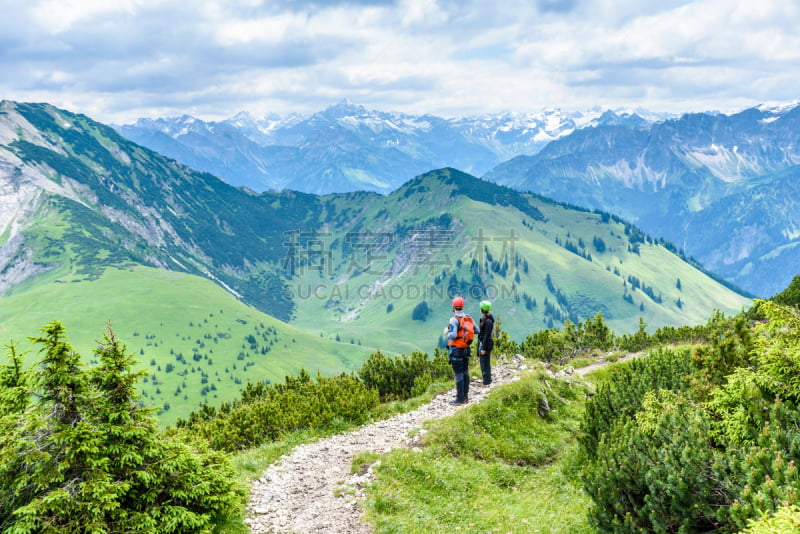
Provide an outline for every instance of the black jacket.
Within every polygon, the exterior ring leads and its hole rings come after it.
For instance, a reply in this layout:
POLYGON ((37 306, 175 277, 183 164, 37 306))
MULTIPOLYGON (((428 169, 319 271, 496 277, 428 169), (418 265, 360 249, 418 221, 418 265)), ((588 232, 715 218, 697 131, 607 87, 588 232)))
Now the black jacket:
POLYGON ((489 351, 493 349, 493 341, 492 334, 494 322, 494 316, 490 313, 481 316, 479 324, 479 338, 481 349, 489 351))

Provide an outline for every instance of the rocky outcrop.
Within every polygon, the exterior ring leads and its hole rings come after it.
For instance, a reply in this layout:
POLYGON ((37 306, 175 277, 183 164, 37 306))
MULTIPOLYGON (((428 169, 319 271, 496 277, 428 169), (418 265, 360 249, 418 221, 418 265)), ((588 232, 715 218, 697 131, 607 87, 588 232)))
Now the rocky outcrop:
POLYGON ((0 294, 12 287, 21 283, 33 276, 50 270, 53 267, 42 264, 38 264, 33 260, 34 252, 30 247, 25 246, 23 234, 17 234, 0 247, 0 294))

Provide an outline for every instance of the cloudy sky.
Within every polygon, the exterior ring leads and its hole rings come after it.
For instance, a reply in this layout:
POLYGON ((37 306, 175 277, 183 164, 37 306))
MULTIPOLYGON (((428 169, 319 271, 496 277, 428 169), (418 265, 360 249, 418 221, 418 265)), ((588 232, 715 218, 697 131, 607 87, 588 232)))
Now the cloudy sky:
POLYGON ((504 111, 538 112, 543 109, 636 108, 675 113, 711 110, 731 112, 762 103, 783 104, 800 99, 800 0, 321 0, 310 2, 285 0, 0 0, 0 99, 51 103, 105 122, 131 122, 137 118, 191 114, 207 120, 227 118, 242 110, 258 115, 316 112, 345 98, 371 109, 453 117, 504 111))

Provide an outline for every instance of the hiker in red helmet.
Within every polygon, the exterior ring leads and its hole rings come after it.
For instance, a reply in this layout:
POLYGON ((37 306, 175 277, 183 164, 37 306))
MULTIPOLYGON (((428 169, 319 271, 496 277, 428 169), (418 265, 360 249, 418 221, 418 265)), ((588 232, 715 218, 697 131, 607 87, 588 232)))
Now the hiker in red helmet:
POLYGON ((456 390, 456 398, 449 403, 459 405, 467 403, 469 386, 469 363, 470 345, 479 332, 478 327, 469 315, 463 313, 464 299, 457 295, 452 301, 453 315, 444 331, 447 339, 450 361, 454 371, 456 390))

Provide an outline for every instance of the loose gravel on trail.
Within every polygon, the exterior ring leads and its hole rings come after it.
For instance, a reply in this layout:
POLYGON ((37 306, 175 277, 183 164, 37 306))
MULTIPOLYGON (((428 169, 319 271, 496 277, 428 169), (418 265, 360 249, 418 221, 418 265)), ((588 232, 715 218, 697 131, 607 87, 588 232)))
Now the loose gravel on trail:
MULTIPOLYGON (((364 473, 350 474, 351 462, 356 455, 364 451, 384 453, 399 447, 415 448, 420 434, 411 432, 421 428, 424 420, 442 418, 453 414, 464 406, 455 406, 448 403, 455 395, 455 388, 434 398, 431 402, 412 411, 364 426, 356 430, 299 446, 268 468, 261 477, 253 482, 246 521, 252 533, 304 533, 368 534, 372 530, 362 520, 363 489, 372 476, 371 469, 364 473)), ((479 381, 473 381, 470 386, 468 406, 481 401, 493 387, 518 379, 519 372, 527 368, 526 362, 518 358, 498 361, 493 369, 493 384, 484 387, 479 381)))

